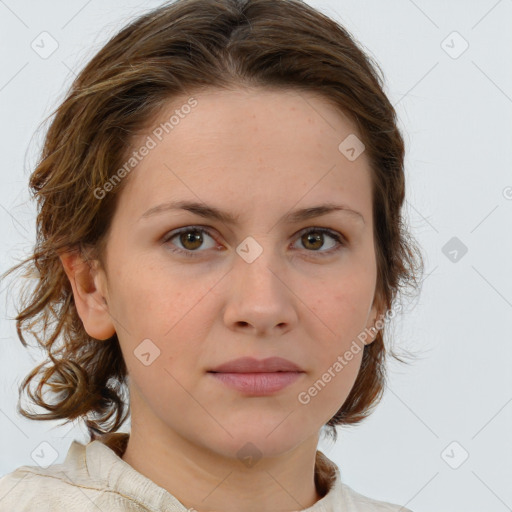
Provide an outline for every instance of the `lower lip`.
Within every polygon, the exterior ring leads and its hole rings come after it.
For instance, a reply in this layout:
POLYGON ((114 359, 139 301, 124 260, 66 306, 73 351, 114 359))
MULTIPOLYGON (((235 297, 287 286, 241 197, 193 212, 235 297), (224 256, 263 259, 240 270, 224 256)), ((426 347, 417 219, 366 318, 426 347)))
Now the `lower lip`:
POLYGON ((297 380, 305 372, 283 372, 261 373, 218 373, 210 372, 215 378, 221 381, 228 386, 245 394, 261 396, 271 394, 281 390, 288 386, 297 380))

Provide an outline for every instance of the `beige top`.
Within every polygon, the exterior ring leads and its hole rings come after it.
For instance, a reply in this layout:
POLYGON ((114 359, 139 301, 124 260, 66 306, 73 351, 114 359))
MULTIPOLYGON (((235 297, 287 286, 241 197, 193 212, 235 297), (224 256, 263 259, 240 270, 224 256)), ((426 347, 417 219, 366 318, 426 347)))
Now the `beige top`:
MULTIPOLYGON (((73 440, 63 463, 52 465, 45 469, 38 466, 22 466, 0 478, 0 512, 94 512, 192 512, 169 492, 138 472, 121 458, 130 434, 118 432, 104 436, 101 440, 95 440, 85 445, 73 440)), ((374 500, 359 494, 341 481, 338 466, 317 450, 315 466, 315 483, 322 499, 301 512, 410 512, 410 510, 390 503, 374 500)))

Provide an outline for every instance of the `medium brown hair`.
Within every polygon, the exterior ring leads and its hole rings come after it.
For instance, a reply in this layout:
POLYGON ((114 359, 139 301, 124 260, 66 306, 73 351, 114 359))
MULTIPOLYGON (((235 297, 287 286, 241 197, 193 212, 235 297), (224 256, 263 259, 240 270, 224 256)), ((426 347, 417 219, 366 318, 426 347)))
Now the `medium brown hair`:
MULTIPOLYGON (((104 185, 125 162, 135 136, 174 98, 210 88, 233 89, 243 87, 276 89, 318 94, 356 123, 370 163, 377 270, 377 292, 387 313, 393 308, 399 292, 412 285, 417 290, 424 263, 421 252, 404 225, 401 210, 405 195, 404 142, 397 125, 396 112, 383 91, 382 71, 340 24, 299 0, 179 0, 159 7, 130 23, 100 50, 75 79, 66 97, 54 113, 37 166, 30 177, 29 185, 38 205, 37 242, 32 255, 3 275, 27 264, 24 278, 36 277, 36 289, 22 299, 23 310, 15 317, 18 336, 25 347, 24 331, 31 333, 50 358, 32 370, 19 387, 20 395, 26 389, 33 402, 47 410, 47 414, 31 413, 18 405, 18 412, 31 420, 84 419, 92 440, 105 433, 116 431, 130 415, 126 381, 127 371, 116 334, 103 342, 89 337, 76 310, 71 286, 58 256, 64 249, 75 250, 104 264, 105 247, 116 204, 129 176, 99 201, 93 191, 104 185), (30 382, 39 375, 40 381, 35 394, 30 388, 30 382), (43 386, 48 386, 51 400, 42 397, 43 386)), ((385 386, 385 354, 404 362, 384 345, 385 328, 379 330, 374 342, 365 346, 358 376, 346 401, 325 427, 336 441, 336 425, 355 424, 365 418, 380 400, 385 386)))

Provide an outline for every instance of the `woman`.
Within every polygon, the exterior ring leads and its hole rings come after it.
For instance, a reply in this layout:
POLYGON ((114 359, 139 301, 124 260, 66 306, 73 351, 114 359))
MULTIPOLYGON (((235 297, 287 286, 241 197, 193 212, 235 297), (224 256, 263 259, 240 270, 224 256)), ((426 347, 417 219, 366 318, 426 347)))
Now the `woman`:
POLYGON ((29 182, 39 202, 38 245, 28 262, 37 268, 38 288, 16 319, 20 333, 39 314, 57 323, 44 325, 41 344, 46 347, 51 365, 36 367, 21 385, 24 390, 38 374, 42 381, 32 399, 50 412, 45 415, 20 412, 31 419, 84 419, 91 435, 89 444, 72 443, 64 463, 47 467, 23 466, 0 480, 0 510, 30 510, 44 503, 52 510, 337 511, 409 510, 363 496, 341 481, 339 468, 316 448, 323 429, 336 440, 336 427, 362 421, 380 400, 385 382, 384 326, 402 284, 416 284, 422 268, 421 253, 405 230, 400 213, 404 198, 404 147, 395 114, 373 65, 343 27, 299 0, 178 0, 140 17, 111 39, 79 74, 47 133, 41 159, 29 182), (117 432, 130 413, 131 433, 117 432), (54 401, 42 396, 42 386, 48 386, 54 401))

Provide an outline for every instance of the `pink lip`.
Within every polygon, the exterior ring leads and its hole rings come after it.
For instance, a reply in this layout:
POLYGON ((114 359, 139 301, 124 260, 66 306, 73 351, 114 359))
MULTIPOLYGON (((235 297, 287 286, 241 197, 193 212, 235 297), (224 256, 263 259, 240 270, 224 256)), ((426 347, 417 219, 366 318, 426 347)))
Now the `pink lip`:
POLYGON ((226 385, 243 393, 249 395, 257 396, 268 395, 279 391, 288 386, 305 373, 303 372, 275 372, 267 373, 263 372, 251 373, 221 373, 209 372, 212 376, 226 385))
POLYGON ((231 373, 262 373, 285 372, 303 372, 304 370, 294 363, 286 359, 278 357, 271 357, 261 360, 250 357, 244 357, 232 360, 218 366, 210 370, 210 372, 231 373))
POLYGON ((278 357, 272 357, 261 360, 249 357, 243 357, 227 362, 207 372, 226 385, 243 393, 249 395, 258 396, 271 394, 281 390, 291 384, 305 373, 298 365, 286 359, 278 357))

